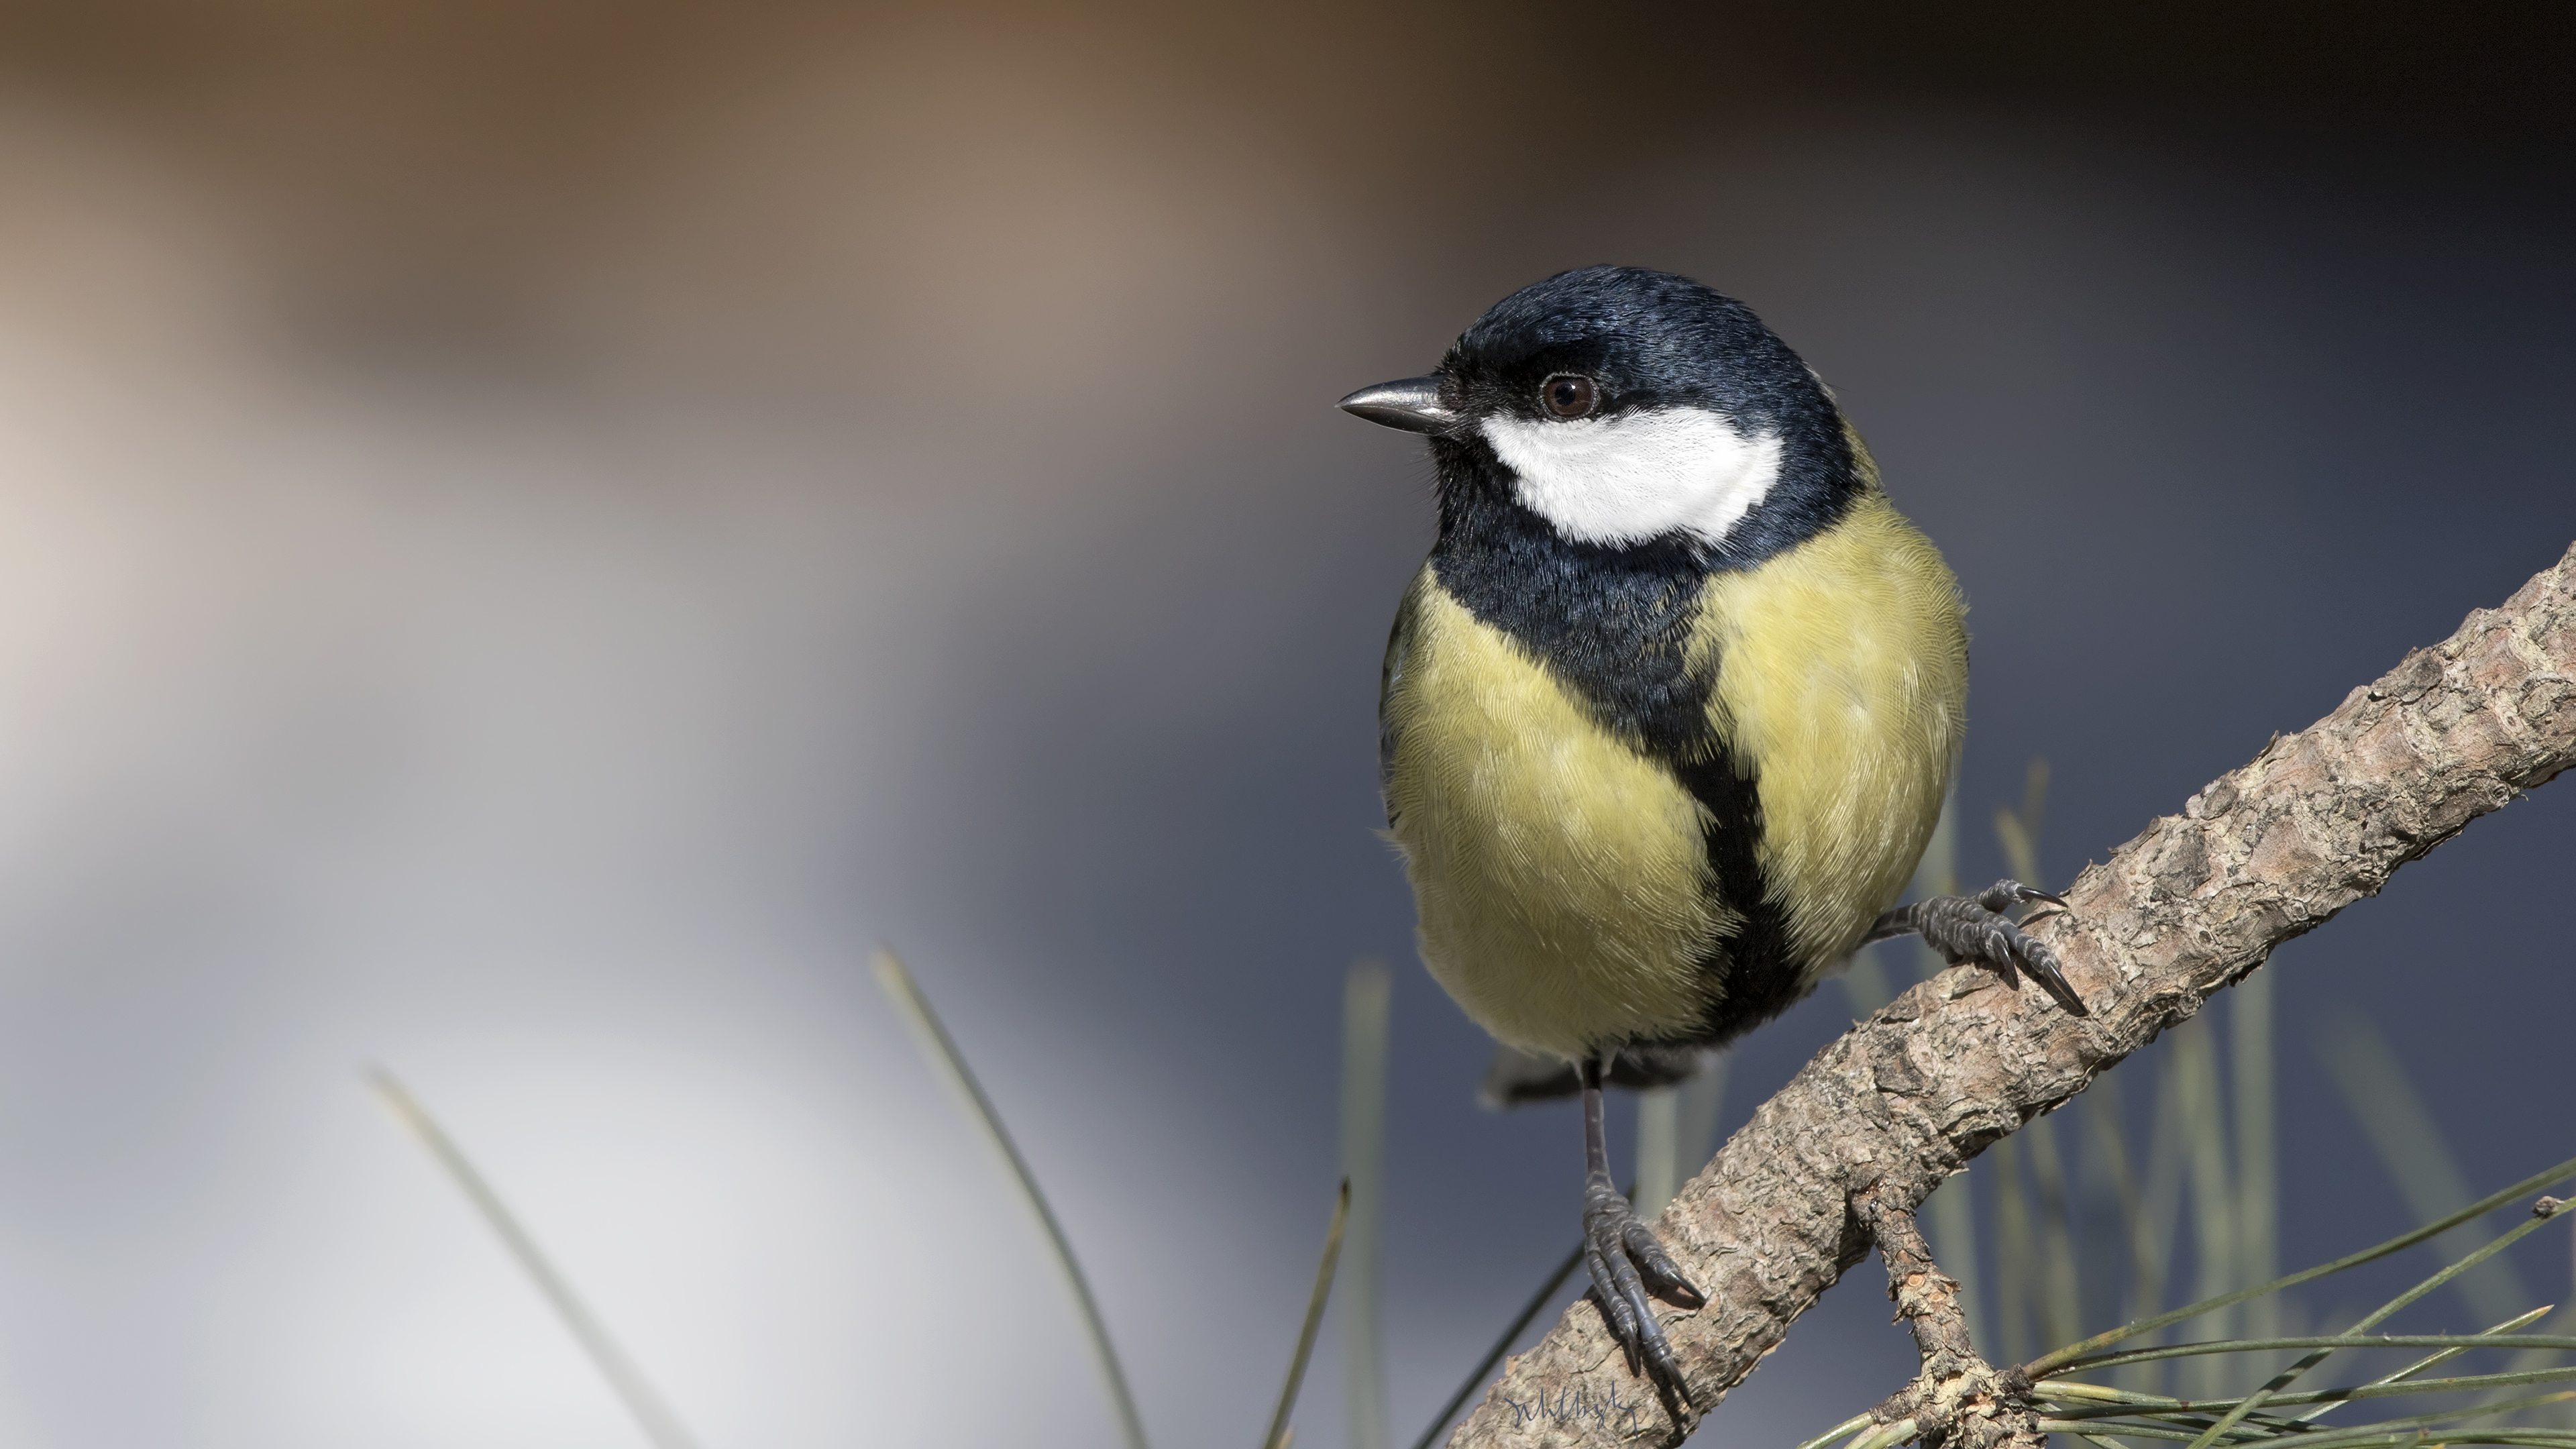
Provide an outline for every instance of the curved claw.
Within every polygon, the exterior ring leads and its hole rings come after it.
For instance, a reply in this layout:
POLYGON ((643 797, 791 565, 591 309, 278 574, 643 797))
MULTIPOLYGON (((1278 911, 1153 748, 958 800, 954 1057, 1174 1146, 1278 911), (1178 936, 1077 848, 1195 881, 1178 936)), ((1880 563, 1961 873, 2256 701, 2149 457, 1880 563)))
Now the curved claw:
POLYGON ((1630 1257, 1653 1284, 1655 1294, 1689 1310, 1704 1307, 1706 1300, 1672 1260, 1648 1226, 1632 1216, 1623 1231, 1622 1242, 1630 1257))
POLYGON ((2085 1017, 2090 1015, 2089 1009, 2065 978, 2053 950, 2007 922, 2004 932, 2013 955, 2059 1006, 2073 1016, 2085 1017))
POLYGON ((2068 903, 2061 897, 2006 877, 1971 898, 1987 911, 2001 913, 2017 905, 2037 901, 2043 901, 2064 908, 2068 903))
POLYGON ((1695 1408, 1669 1341, 1654 1315, 1646 1281, 1653 1279, 1657 1294, 1688 1308, 1704 1307, 1705 1297, 1690 1283, 1624 1197, 1604 1179, 1587 1184, 1585 1214, 1585 1262, 1593 1281, 1593 1296, 1622 1349, 1632 1374, 1642 1375, 1683 1404, 1695 1408))
POLYGON ((2065 977, 2054 952, 2030 936, 2005 914, 2013 905, 2039 900, 2066 907, 2062 898, 2007 878, 1970 897, 1936 897, 1882 918, 1881 926, 1903 924, 1921 932, 1926 942, 1955 963, 1975 963, 1995 972, 2009 988, 2018 989, 2020 971, 2025 970, 2061 1008, 2078 1017, 2091 1014, 2065 977))

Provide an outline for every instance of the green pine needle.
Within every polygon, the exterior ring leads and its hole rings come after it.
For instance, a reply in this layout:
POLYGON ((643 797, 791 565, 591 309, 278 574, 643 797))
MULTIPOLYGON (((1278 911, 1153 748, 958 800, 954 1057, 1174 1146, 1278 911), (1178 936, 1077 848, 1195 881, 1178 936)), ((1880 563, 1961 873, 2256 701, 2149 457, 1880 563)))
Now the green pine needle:
POLYGON ((1001 1121, 997 1110, 904 964, 890 949, 879 947, 873 964, 881 987, 906 1018, 926 1055, 944 1071, 1010 1172, 1024 1200, 1038 1220, 1082 1318, 1129 1449, 1148 1449, 1144 1426, 1098 1304, 1066 1234, 1041 1189, 1034 1172, 1001 1121))
POLYGON ((696 1440, 633 1359, 616 1340, 462 1150, 399 1080, 381 1066, 369 1070, 370 1082, 389 1108, 426 1148, 473 1205, 547 1301, 656 1449, 696 1449, 696 1440))
POLYGON ((1288 1449, 1291 1432, 1291 1417, 1320 1327, 1334 1277, 1351 1201, 1350 1179, 1342 1179, 1310 1299, 1284 1387, 1263 1443, 1263 1449, 1288 1449))
MULTIPOLYGON (((2431 1223, 2345 1257, 2266 1282, 2135 1321, 2056 1350, 2026 1366, 2033 1377, 2060 1372, 2114 1344, 2211 1311, 2334 1274, 2414 1246, 2487 1212, 2576 1176, 2576 1159, 2570 1159, 2431 1223)), ((2317 1344, 2292 1341, 2281 1346, 2313 1346, 2317 1344)))

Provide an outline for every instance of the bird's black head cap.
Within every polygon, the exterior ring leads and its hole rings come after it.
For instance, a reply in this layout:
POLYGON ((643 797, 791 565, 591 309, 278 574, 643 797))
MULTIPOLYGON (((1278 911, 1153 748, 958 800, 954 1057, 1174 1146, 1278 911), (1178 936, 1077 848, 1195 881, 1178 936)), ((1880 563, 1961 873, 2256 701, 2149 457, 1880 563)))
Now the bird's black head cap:
POLYGON ((1763 500, 1723 539, 1687 542, 1712 567, 1744 567, 1807 538, 1836 520, 1864 486, 1838 409, 1813 371, 1744 304, 1687 278, 1645 268, 1603 265, 1564 272, 1523 288, 1497 303, 1454 342, 1435 375, 1441 426, 1429 430, 1441 480, 1444 527, 1461 508, 1510 498, 1509 475, 1482 427, 1489 419, 1563 419, 1564 391, 1550 401, 1551 383, 1586 386, 1583 417, 1603 419, 1687 407, 1719 415, 1741 436, 1779 439, 1779 473, 1763 500))
POLYGON ((1440 365, 1463 413, 1507 412, 1538 419, 1545 414, 1538 386, 1552 374, 1588 375, 1601 384, 1600 417, 1648 407, 1685 405, 1710 408, 1765 430, 1833 418, 1833 407, 1804 363, 1742 303, 1681 276, 1642 268, 1602 265, 1564 272, 1519 290, 1499 302, 1457 339, 1440 365))

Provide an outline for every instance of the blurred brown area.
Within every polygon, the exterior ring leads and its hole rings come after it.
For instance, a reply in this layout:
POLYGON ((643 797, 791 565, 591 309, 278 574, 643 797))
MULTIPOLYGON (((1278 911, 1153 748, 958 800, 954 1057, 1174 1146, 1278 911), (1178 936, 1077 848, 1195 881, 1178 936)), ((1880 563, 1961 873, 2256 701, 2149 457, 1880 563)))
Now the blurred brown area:
MULTIPOLYGON (((2110 126, 2149 140, 2211 143, 2253 121, 2382 133, 2502 155, 2561 145, 2575 120, 2576 16, 2546 4, 2189 4, 2117 9, 2033 3, 1371 6, 650 4, 113 3, 14 3, 0 14, 0 62, 20 89, 101 117, 223 199, 284 322, 308 345, 564 362, 603 342, 576 314, 618 259, 648 257, 718 287, 708 311, 798 322, 759 347, 833 350, 862 406, 869 356, 1013 351, 1125 259, 1064 250, 1084 233, 1114 252, 1137 244, 1085 210, 1121 204, 1059 148, 1113 146, 1114 164, 1180 190, 1236 190, 1276 170, 1384 224, 1370 238, 1408 271, 1545 192, 1577 195, 1704 150, 1711 136, 1778 108, 1970 111, 2017 124, 2110 126), (1018 323, 960 337, 959 313, 1018 323)), ((1127 305, 1185 307, 1163 287, 1141 287, 1127 305)), ((1426 316, 1450 318, 1468 298, 1422 298, 1426 316)))
MULTIPOLYGON (((1970 589, 1978 654, 1966 819, 2052 758, 2051 866, 2061 875, 2557 554, 2576 525, 2563 436, 2575 336, 2576 12, 2560 4, 1099 5, 10 3, 0 34, 0 1444, 626 1444, 630 1431, 471 1221, 364 1102, 353 1068, 381 1055, 424 1092, 712 1445, 927 1441, 995 1383, 976 1350, 1007 1321, 1019 1418, 964 1437, 1107 1444, 1110 1423, 1022 1221, 856 970, 876 937, 903 945, 1057 1196, 1166 1443, 1251 1433, 1286 1353, 1332 1159, 1333 1021, 1348 957, 1406 954, 1411 907, 1379 841, 1369 761, 1377 649, 1428 528, 1418 455, 1330 411, 1345 390, 1416 370, 1496 296, 1559 267, 1612 259, 1683 269, 1753 302, 1835 385, 1970 589)), ((1570 1124, 1467 1107, 1485 1044, 1416 972, 1397 972, 1387 1319, 1400 1434, 1563 1248, 1570 1124)), ((2564 991, 2531 974, 2571 839, 2548 797, 2504 813, 2284 959, 2284 994, 2409 1002, 2481 1175, 2532 1166, 2472 1104, 2540 1090, 2564 991), (2424 1002, 2409 974, 2468 957, 2497 983, 2424 1002)), ((1907 1353, 1871 1290, 1835 1296, 1729 1408, 1719 1432, 1797 1439, 1894 1387, 1907 1353)), ((1747 1045, 1738 1112, 1838 1026, 1825 998, 1747 1045)), ((2350 1218, 2381 1205, 2328 1123, 2292 1142, 2350 1218)), ((1299 1437, 1337 1442, 1329 1345, 1299 1437)))

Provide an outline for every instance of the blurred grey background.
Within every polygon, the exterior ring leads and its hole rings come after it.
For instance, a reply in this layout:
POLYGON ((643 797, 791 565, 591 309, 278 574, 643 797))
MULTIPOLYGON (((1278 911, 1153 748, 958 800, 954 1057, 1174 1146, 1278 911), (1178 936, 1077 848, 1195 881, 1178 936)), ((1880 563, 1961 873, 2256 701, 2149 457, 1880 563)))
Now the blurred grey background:
MULTIPOLYGON (((465 1205, 360 1087, 369 1061, 401 1071, 493 1176, 711 1447, 1114 1441, 1074 1320, 1004 1182, 865 975, 871 942, 902 947, 1008 1115, 1086 1256, 1162 1444, 1249 1443, 1275 1394, 1331 1191, 1342 974, 1364 953, 1396 963, 1385 1285, 1393 1428, 1403 1444, 1569 1240, 1578 1186, 1572 1114, 1482 1115, 1469 1095, 1487 1046, 1411 962, 1409 898, 1375 827, 1373 698, 1387 618, 1430 530, 1419 445, 1333 412, 1343 391, 1422 369, 1491 300, 1554 269, 1611 260, 1684 271, 1751 302, 1834 386, 1972 597, 1976 682, 1961 803, 1967 876, 2002 873, 1987 819, 2038 755, 2055 767, 2043 862, 2056 881, 2520 581, 2576 539, 2575 11, 2544 4, 1086 6, 39 0, 0 7, 0 1444, 40 1446, 629 1446, 635 1431, 465 1205)), ((2576 870, 2576 785, 2512 806, 2279 958, 2288 1262, 2297 1264, 2412 1224, 2313 1055, 2315 1024, 2353 1008, 2392 1030, 2481 1190, 2567 1154, 2565 884, 2576 870)), ((1789 1443, 1881 1398, 1911 1370, 1869 1267, 1806 1322, 1709 1432, 1789 1443)), ((1851 1016, 1833 987, 1737 1054, 1729 1128, 1851 1016)), ((1301 1446, 1343 1442, 1329 1338, 1300 1416, 1301 1446)), ((2568 1245, 2550 1233, 2526 1271, 2564 1284, 2568 1245)))

